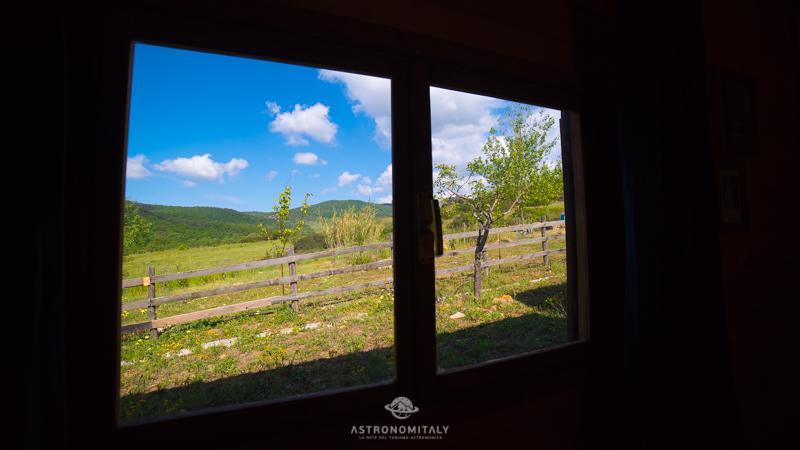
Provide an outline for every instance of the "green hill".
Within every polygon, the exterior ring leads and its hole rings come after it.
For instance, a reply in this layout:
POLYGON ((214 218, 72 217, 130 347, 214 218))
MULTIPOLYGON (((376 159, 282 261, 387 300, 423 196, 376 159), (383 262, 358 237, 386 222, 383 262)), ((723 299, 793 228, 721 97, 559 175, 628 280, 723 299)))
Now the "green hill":
MULTIPOLYGON (((188 207, 145 204, 137 203, 140 215, 152 225, 152 232, 146 242, 135 246, 129 249, 130 253, 136 253, 177 248, 185 248, 245 242, 264 239, 258 232, 258 224, 262 223, 273 231, 276 227, 272 212, 242 212, 226 208, 208 207, 188 207)), ((313 205, 309 209, 308 221, 309 233, 315 228, 317 219, 320 215, 328 219, 335 211, 342 211, 351 207, 359 209, 368 203, 356 200, 332 200, 313 205)), ((375 205, 378 217, 391 217, 393 207, 389 204, 375 205)), ((290 213, 290 223, 299 218, 299 208, 293 208, 290 213)))
MULTIPOLYGON (((353 207, 358 210, 369 203, 357 200, 330 200, 309 206, 308 219, 313 224, 319 216, 326 218, 330 218, 335 210, 341 212, 353 207)), ((376 209, 376 216, 379 218, 392 217, 392 204, 373 204, 376 209)), ((266 224, 275 223, 272 219, 273 212, 247 212, 243 213, 257 218, 266 224)), ((299 208, 295 208, 290 211, 289 220, 296 221, 299 217, 299 208)))

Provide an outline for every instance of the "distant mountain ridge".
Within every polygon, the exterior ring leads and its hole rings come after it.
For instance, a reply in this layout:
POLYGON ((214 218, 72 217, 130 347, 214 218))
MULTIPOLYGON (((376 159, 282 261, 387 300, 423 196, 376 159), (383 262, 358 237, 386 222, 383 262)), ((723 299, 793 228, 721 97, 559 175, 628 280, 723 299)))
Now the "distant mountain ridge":
MULTIPOLYGON (((272 211, 266 212, 251 211, 243 212, 225 208, 199 206, 195 207, 172 206, 137 203, 140 215, 152 224, 151 238, 144 243, 135 246, 130 250, 134 253, 188 247, 208 246, 251 241, 263 239, 258 232, 258 224, 262 223, 269 229, 276 229, 272 211)), ((330 200, 309 206, 308 222, 309 232, 315 227, 318 217, 330 218, 335 210, 341 212, 352 207, 359 209, 370 203, 358 200, 330 200)), ((377 217, 392 217, 392 204, 374 204, 377 217)), ((299 207, 290 211, 289 221, 293 223, 300 217, 299 207)))
MULTIPOLYGON (((334 211, 342 212, 352 207, 359 209, 371 203, 358 200, 330 200, 309 206, 308 218, 313 222, 320 216, 327 219, 331 217, 334 211)), ((372 204, 376 209, 376 216, 380 218, 392 216, 392 204, 372 204)), ((243 213, 267 222, 272 221, 273 211, 265 212, 260 212, 252 211, 243 213)), ((300 216, 300 208, 294 208, 290 210, 289 221, 296 221, 300 216)))

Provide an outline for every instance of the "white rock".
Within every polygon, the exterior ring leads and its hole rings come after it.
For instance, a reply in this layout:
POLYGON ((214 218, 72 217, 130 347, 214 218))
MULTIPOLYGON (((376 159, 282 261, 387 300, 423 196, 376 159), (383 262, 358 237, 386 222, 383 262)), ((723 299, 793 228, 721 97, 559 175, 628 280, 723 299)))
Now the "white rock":
POLYGON ((267 336, 269 334, 266 332, 262 332, 257 334, 257 337, 263 338, 267 336))
POLYGON ((467 316, 463 313, 461 312, 457 312, 449 316, 450 319, 457 320, 465 317, 467 316))
POLYGON ((191 354, 192 354, 192 350, 188 349, 182 349, 176 354, 171 353, 173 352, 168 352, 164 355, 168 358, 170 358, 174 356, 180 356, 178 357, 187 356, 191 354))
POLYGON ((235 343, 239 339, 234 337, 235 338, 224 339, 203 343, 202 346, 203 349, 207 349, 213 347, 222 346, 229 347, 235 343))
POLYGON ((545 277, 531 280, 532 285, 533 284, 539 282, 544 281, 550 278, 552 278, 551 276, 547 276, 545 277))
POLYGON ((309 323, 304 326, 304 329, 309 330, 318 328, 320 325, 320 323, 318 322, 311 322, 313 323, 309 323))
POLYGON ((292 328, 283 328, 285 329, 281 329, 280 332, 282 334, 290 334, 294 331, 293 330, 292 328))

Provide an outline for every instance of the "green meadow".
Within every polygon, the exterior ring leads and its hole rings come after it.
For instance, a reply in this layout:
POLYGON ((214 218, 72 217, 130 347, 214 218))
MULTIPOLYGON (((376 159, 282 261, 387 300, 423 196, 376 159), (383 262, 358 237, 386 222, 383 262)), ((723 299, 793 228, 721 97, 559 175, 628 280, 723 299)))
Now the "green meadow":
MULTIPOLYGON (((142 332, 124 335, 121 342, 121 420, 126 423, 188 412, 208 407, 279 398, 393 379, 395 372, 393 310, 395 299, 390 286, 303 300, 297 313, 285 303, 236 314, 199 320, 162 329, 157 340, 142 332)), ((472 296, 472 272, 465 272, 438 279, 436 304, 437 348, 440 369, 445 370, 566 342, 566 256, 552 254, 547 268, 541 258, 510 263, 490 268, 484 278, 481 298, 472 296), (450 318, 459 312, 464 317, 450 318)), ((123 278, 143 277, 149 265, 159 274, 223 266, 275 256, 278 245, 277 241, 261 241, 130 254, 123 258, 123 278)), ((155 284, 157 296, 274 278, 288 273, 287 267, 274 266, 155 284)), ((268 287, 158 306, 158 318, 289 293, 289 286, 268 287)), ((385 279, 393 276, 389 267, 298 282, 299 293, 385 279)), ((297 270, 300 274, 391 258, 389 248, 367 252, 297 262, 297 270)), ((489 260, 540 251, 540 243, 488 250, 489 260)), ((437 269, 471 264, 472 252, 437 259, 437 269)), ((123 325, 147 320, 146 309, 122 312, 123 325)), ((123 289, 123 303, 147 298, 145 287, 123 289)), ((539 236, 537 231, 534 236, 505 233, 491 236, 490 244, 500 239, 510 241, 539 236)), ((474 239, 449 240, 446 250, 473 247, 474 239)), ((547 242, 550 249, 564 248, 564 240, 547 242)), ((564 233, 562 228, 551 230, 550 234, 564 233)), ((455 225, 447 232, 462 231, 455 225)))

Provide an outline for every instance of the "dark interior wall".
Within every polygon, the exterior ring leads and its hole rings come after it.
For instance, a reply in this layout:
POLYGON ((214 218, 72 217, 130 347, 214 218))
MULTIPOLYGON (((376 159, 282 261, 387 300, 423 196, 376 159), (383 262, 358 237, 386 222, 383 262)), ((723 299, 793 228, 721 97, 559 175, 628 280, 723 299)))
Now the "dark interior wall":
POLYGON ((62 49, 60 43, 58 15, 47 11, 46 5, 32 4, 22 9, 10 9, 3 26, 3 47, 7 62, 3 64, 4 96, 13 119, 4 121, 3 131, 11 140, 6 147, 7 167, 15 167, 3 181, 4 191, 17 193, 9 197, 6 206, 19 220, 7 221, 5 252, 18 282, 10 286, 4 297, 10 300, 6 311, 12 319, 6 332, 17 340, 16 344, 7 346, 3 372, 9 405, 17 405, 2 428, 3 448, 43 448, 49 434, 57 444, 63 429, 63 390, 64 330, 63 321, 64 215, 62 194, 64 177, 63 168, 63 138, 64 118, 62 49))
POLYGON ((708 145, 708 119, 705 112, 705 68, 702 51, 703 33, 700 5, 694 2, 648 2, 628 1, 619 3, 616 101, 625 223, 625 367, 624 372, 625 438, 626 448, 735 448, 736 415, 723 401, 731 395, 730 385, 725 382, 728 362, 719 338, 723 334, 722 307, 716 283, 719 277, 715 199, 710 175, 712 163, 708 145))
POLYGON ((572 19, 572 9, 567 1, 544 2, 535 4, 525 2, 497 4, 489 2, 461 2, 452 0, 377 2, 359 0, 345 3, 327 0, 308 0, 300 2, 284 1, 280 3, 295 5, 332 15, 353 18, 370 23, 494 52, 571 72, 575 71, 572 19), (545 44, 535 52, 530 51, 532 43, 545 44))
MULTIPOLYGON (((15 344, 14 394, 23 406, 13 422, 12 448, 59 448, 67 441, 79 448, 97 435, 74 433, 75 424, 96 424, 98 431, 109 425, 107 414, 82 408, 81 402, 111 356, 81 357, 79 337, 90 337, 102 323, 66 339, 64 328, 81 317, 74 305, 95 301, 92 285, 84 283, 95 250, 114 243, 114 233, 94 234, 94 223, 110 219, 98 214, 111 199, 99 192, 92 176, 111 177, 122 169, 113 165, 98 106, 109 93, 103 73, 108 14, 121 8, 133 12, 175 13, 203 19, 279 28, 348 41, 370 32, 371 44, 431 59, 444 58, 469 66, 470 47, 510 57, 511 62, 497 71, 510 71, 521 60, 544 78, 568 78, 579 93, 585 155, 592 297, 592 346, 584 366, 563 371, 520 392, 503 388, 507 380, 493 380, 493 391, 452 399, 433 413, 463 432, 454 435, 450 446, 511 443, 522 435, 540 448, 733 448, 733 444, 766 449, 788 432, 778 405, 790 381, 785 335, 791 315, 779 313, 792 298, 787 281, 799 266, 791 221, 781 221, 796 192, 789 183, 797 160, 797 12, 789 2, 767 5, 708 1, 703 8, 693 2, 490 2, 480 5, 452 1, 342 2, 308 0, 277 8, 267 2, 132 2, 116 5, 30 3, 11 27, 13 66, 12 100, 20 105, 11 128, 20 152, 10 156, 9 166, 20 168, 8 178, 11 206, 24 220, 14 222, 12 245, 24 283, 16 283, 13 297, 28 299, 14 305, 11 335, 31 337, 15 344), (713 179, 714 120, 707 115, 705 66, 709 62, 748 73, 757 80, 760 155, 745 162, 750 228, 745 231, 719 233, 713 179), (739 440, 740 418, 747 440, 739 440)), ((334 429, 321 425, 300 436, 272 436, 267 447, 327 440, 334 429)), ((261 437, 246 433, 239 444, 251 448, 261 437)))
POLYGON ((800 126, 800 101, 799 72, 800 24, 796 2, 705 1, 705 53, 708 64, 749 78, 754 82, 758 143, 756 156, 747 157, 730 156, 726 151, 720 127, 712 129, 712 150, 716 160, 735 160, 743 165, 746 203, 749 211, 749 225, 742 230, 721 230, 720 237, 723 293, 736 392, 744 433, 755 448, 774 448, 789 439, 790 413, 786 402, 798 377, 791 361, 797 352, 790 335, 795 326, 798 294, 793 286, 800 266, 799 247, 795 220, 798 202, 797 169, 800 165, 800 142, 796 134, 800 126))

